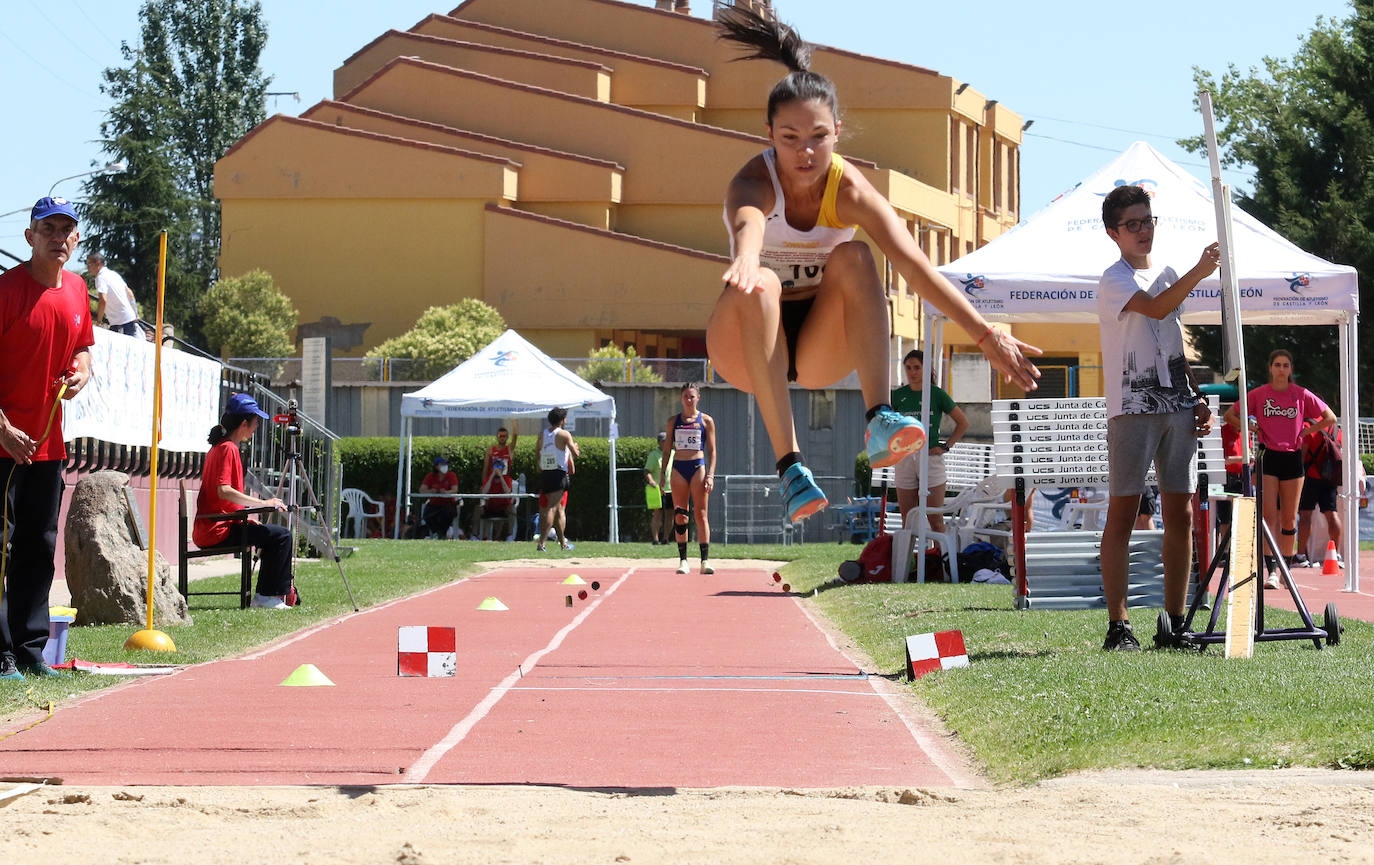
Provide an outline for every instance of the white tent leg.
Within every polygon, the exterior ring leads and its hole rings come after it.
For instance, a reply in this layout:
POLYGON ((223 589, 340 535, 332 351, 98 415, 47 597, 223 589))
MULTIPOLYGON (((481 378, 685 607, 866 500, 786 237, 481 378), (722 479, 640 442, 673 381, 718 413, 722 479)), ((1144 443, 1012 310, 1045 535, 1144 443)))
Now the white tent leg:
POLYGON ((396 501, 393 522, 393 539, 399 538, 399 532, 401 507, 403 500, 403 479, 406 475, 406 443, 409 418, 402 414, 398 444, 398 468, 396 484, 396 501))
POLYGON ((1342 493, 1338 499, 1344 529, 1342 554, 1345 564, 1345 592, 1359 592, 1359 558, 1358 465, 1358 409, 1355 383, 1357 379, 1357 313, 1351 313, 1338 329, 1341 364, 1340 383, 1342 412, 1340 421, 1343 434, 1343 474, 1342 493))
MULTIPOLYGON (((609 506, 609 543, 619 543, 618 522, 618 492, 617 485, 616 438, 608 435, 608 457, 610 477, 609 506)), ((610 425, 613 429, 616 424, 616 416, 613 409, 610 418, 610 425)))
MULTIPOLYGON (((920 455, 921 469, 917 506, 920 514, 917 527, 916 561, 917 583, 924 583, 926 579, 926 558, 924 554, 929 542, 930 525, 926 513, 929 494, 929 450, 939 431, 930 429, 932 387, 934 380, 932 365, 936 356, 937 345, 942 352, 942 329, 943 319, 927 304, 922 317, 925 323, 924 332, 922 376, 922 404, 920 420, 926 431, 927 442, 920 455)), ((902 514, 904 522, 908 515, 902 514)))

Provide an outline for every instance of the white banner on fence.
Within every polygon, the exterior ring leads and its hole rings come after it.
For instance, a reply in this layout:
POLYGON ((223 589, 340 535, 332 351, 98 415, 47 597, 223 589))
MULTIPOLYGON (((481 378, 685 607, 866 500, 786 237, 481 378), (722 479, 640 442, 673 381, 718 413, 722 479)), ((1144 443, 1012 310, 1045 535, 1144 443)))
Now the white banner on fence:
MULTIPOLYGON (((82 392, 64 405, 63 435, 67 441, 86 436, 133 447, 151 445, 155 350, 153 343, 98 328, 92 348, 92 378, 82 392)), ((206 452, 209 448, 206 436, 219 419, 221 364, 164 347, 162 359, 162 449, 169 451, 206 452)))

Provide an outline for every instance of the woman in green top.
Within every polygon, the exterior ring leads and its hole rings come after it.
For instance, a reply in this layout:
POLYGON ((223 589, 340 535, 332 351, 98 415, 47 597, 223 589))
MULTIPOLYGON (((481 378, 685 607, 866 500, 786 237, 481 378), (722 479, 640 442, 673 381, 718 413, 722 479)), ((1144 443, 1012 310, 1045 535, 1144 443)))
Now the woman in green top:
MULTIPOLYGON (((945 501, 946 479, 943 455, 966 434, 969 420, 945 390, 931 384, 932 398, 927 429, 930 433, 927 449, 929 453, 929 470, 927 508, 940 508, 945 501), (941 440, 939 434, 942 422, 946 414, 956 424, 948 438, 941 440)), ((891 391, 891 406, 896 411, 921 419, 923 399, 922 381, 924 358, 922 350, 912 350, 904 357, 903 366, 908 384, 891 391)), ((919 501, 921 453, 915 451, 895 465, 895 481, 900 512, 905 516, 919 501)), ((933 531, 945 531, 943 514, 928 513, 928 520, 933 531)))

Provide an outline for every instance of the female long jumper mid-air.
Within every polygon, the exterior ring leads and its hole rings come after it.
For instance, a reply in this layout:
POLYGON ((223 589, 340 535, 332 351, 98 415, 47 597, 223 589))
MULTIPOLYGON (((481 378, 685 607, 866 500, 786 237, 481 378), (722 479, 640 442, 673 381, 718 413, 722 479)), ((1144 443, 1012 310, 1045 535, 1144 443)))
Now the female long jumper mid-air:
POLYGON ((748 57, 780 61, 790 70, 769 95, 766 128, 771 147, 745 164, 729 184, 723 213, 733 248, 724 288, 707 327, 708 352, 715 370, 735 387, 754 395, 774 449, 787 518, 796 522, 826 507, 827 500, 802 460, 787 391, 790 380, 809 388, 828 387, 856 369, 868 411, 867 447, 871 467, 890 466, 924 445, 925 433, 918 422, 890 409, 888 301, 869 245, 853 239, 855 227, 862 228, 896 269, 919 294, 976 339, 992 366, 1022 387, 1033 391, 1039 372, 1025 354, 1040 351, 991 326, 929 262, 890 205, 858 170, 835 153, 841 127, 835 87, 830 80, 808 69, 810 48, 788 25, 737 6, 720 8, 716 16, 722 37, 748 48, 748 57))

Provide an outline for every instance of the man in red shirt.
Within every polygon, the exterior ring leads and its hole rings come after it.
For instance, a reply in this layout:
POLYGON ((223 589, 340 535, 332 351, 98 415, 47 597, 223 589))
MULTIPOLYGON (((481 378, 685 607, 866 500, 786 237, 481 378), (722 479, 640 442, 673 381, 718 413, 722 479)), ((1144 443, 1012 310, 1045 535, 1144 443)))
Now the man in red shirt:
MULTIPOLYGON (((494 538, 504 539, 512 535, 516 529, 515 498, 511 497, 481 499, 478 507, 474 508, 471 537, 481 539, 491 539, 482 537, 481 524, 483 520, 503 520, 494 538)), ((491 471, 485 478, 479 492, 483 494, 508 494, 513 492, 513 486, 508 476, 507 463, 499 458, 491 462, 491 471)))
POLYGON ((61 400, 73 398, 89 381, 93 330, 85 281, 65 268, 80 239, 76 212, 66 199, 46 197, 35 203, 25 238, 33 250, 30 259, 0 276, 0 480, 4 485, 4 516, 12 526, 9 554, 0 547, 0 679, 21 679, 23 674, 42 676, 58 675, 41 658, 49 630, 49 593, 55 569, 54 557, 63 484, 61 471, 66 454, 62 431, 61 400))
MULTIPOLYGON (((427 535, 434 535, 441 539, 445 538, 457 515, 457 499, 448 497, 427 498, 423 511, 423 521, 427 535)), ((422 481, 420 491, 424 493, 437 493, 458 492, 458 480, 456 474, 450 471, 447 459, 442 456, 434 458, 434 470, 427 474, 422 481)))
POLYGON ((484 460, 482 475, 484 482, 490 476, 494 462, 500 460, 506 465, 508 473, 512 462, 512 452, 518 438, 518 429, 512 431, 503 426, 496 433, 497 444, 488 447, 484 460))

